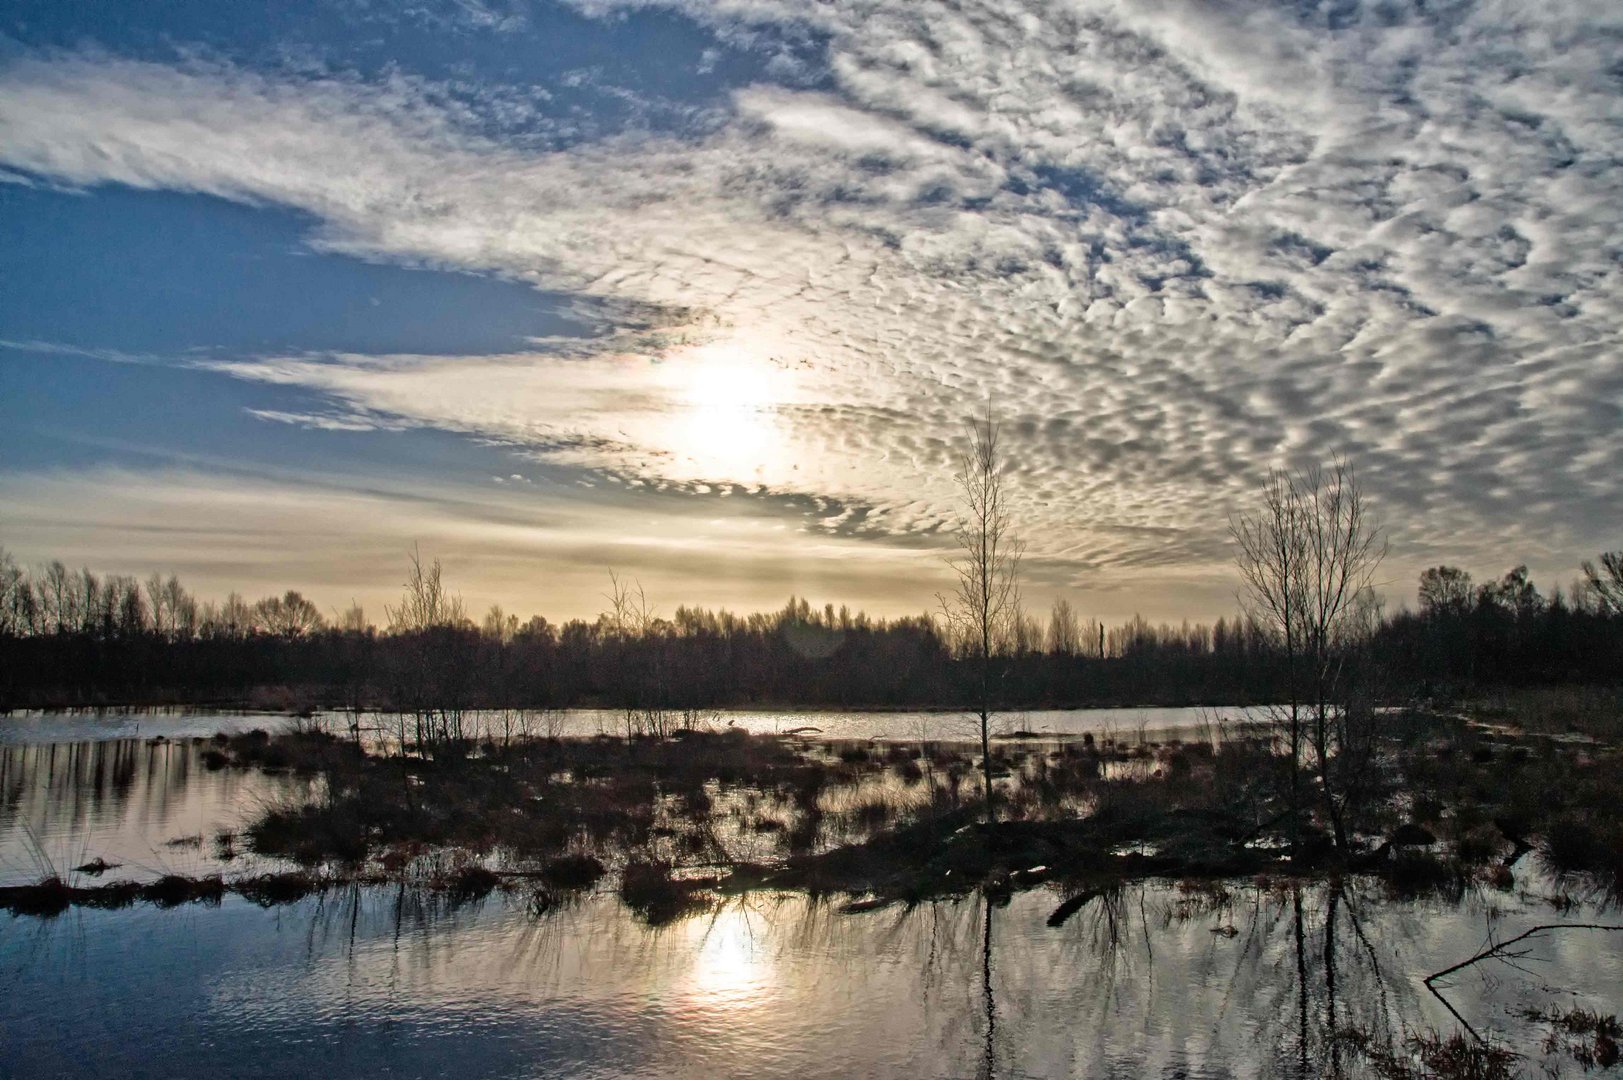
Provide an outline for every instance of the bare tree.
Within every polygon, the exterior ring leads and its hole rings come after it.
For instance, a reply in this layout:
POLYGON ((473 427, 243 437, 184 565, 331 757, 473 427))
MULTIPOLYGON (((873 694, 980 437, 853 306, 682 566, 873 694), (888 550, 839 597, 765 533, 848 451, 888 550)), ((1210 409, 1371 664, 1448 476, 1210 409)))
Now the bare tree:
POLYGON ((1282 712, 1291 758, 1291 804, 1294 816, 1301 808, 1299 775, 1305 741, 1313 751, 1326 811, 1339 848, 1345 848, 1344 803, 1330 772, 1339 729, 1334 714, 1348 652, 1362 633, 1373 574, 1387 552, 1380 527, 1369 509, 1351 465, 1337 459, 1328 469, 1316 467, 1293 473, 1271 470, 1261 489, 1261 508, 1231 518, 1230 530, 1237 547, 1236 561, 1244 586, 1243 601, 1249 614, 1276 634, 1286 656, 1287 700, 1282 712))
POLYGON ((341 632, 351 634, 359 634, 367 632, 368 626, 364 608, 359 602, 352 600, 351 605, 342 612, 335 613, 333 626, 341 632))
POLYGON ((484 637, 497 644, 510 644, 517 633, 519 624, 518 615, 506 613, 500 604, 492 604, 487 611, 482 624, 481 631, 484 637))
POLYGON ((610 610, 603 614, 612 633, 622 638, 629 639, 646 634, 654 622, 656 616, 638 579, 628 584, 611 567, 609 574, 611 590, 603 596, 610 604, 610 610))
POLYGON ((419 750, 431 749, 436 756, 461 754, 465 748, 464 706, 473 664, 466 633, 467 621, 461 598, 448 593, 443 583, 441 563, 437 560, 425 567, 415 546, 410 555, 410 569, 399 606, 385 605, 389 634, 405 639, 401 665, 397 665, 393 678, 397 723, 403 756, 406 743, 405 717, 409 713, 414 719, 415 742, 419 750))
POLYGON ((32 606, 32 590, 26 574, 16 562, 13 555, 0 547, 0 637, 20 636, 30 629, 29 611, 32 606))
POLYGON ((153 630, 159 635, 171 641, 188 640, 195 636, 199 617, 199 604, 185 589, 176 575, 172 575, 166 580, 154 572, 145 583, 153 630))
POLYGON ((610 603, 610 610, 602 614, 599 621, 618 654, 625 733, 629 744, 639 733, 664 738, 669 732, 669 720, 664 707, 665 670, 659 651, 659 638, 665 625, 653 609, 639 580, 628 583, 611 568, 609 574, 611 589, 603 596, 610 603))
POLYGON ((397 606, 384 606, 390 633, 400 634, 461 625, 465 618, 461 597, 448 595, 443 585, 441 563, 436 559, 426 569, 415 546, 410 555, 411 566, 401 603, 397 606))
POLYGON ((1418 591, 1418 601, 1422 613, 1431 616, 1462 616, 1469 613, 1474 603, 1475 592, 1473 588, 1471 574, 1457 567, 1445 565, 1427 569, 1421 573, 1418 591))
POLYGON ((303 637, 321 630, 325 622, 319 610, 314 603, 295 590, 288 590, 283 597, 267 597, 257 602, 252 609, 253 622, 256 628, 267 634, 291 639, 303 637))
POLYGON ((1061 598, 1053 605, 1048 632, 1047 650, 1052 654, 1066 657, 1078 655, 1081 647, 1081 632, 1075 612, 1068 600, 1061 598))
POLYGON ((239 593, 234 591, 204 619, 207 634, 214 637, 239 640, 247 636, 254 629, 254 614, 252 606, 247 603, 239 593))
POLYGON ((1581 564, 1586 583, 1591 593, 1604 609, 1614 614, 1623 614, 1623 550, 1603 553, 1600 557, 1600 567, 1587 560, 1581 564))
POLYGON ((993 704, 992 663, 1003 642, 1010 640, 1021 611, 1018 575, 1024 546, 1014 534, 1005 483, 1007 469, 1002 452, 999 427, 989 401, 983 418, 969 421, 970 445, 961 457, 956 479, 962 507, 955 535, 960 552, 949 562, 958 580, 953 592, 938 597, 941 612, 954 640, 960 642, 976 664, 977 685, 975 710, 978 715, 987 821, 994 820, 990 726, 993 704))

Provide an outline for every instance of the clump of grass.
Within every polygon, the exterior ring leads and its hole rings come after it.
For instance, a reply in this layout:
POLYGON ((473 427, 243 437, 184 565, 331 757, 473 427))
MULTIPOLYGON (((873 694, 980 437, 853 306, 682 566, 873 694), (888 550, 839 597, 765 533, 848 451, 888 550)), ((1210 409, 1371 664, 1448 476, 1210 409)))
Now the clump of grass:
POLYGON ((99 857, 73 868, 75 873, 85 874, 90 876, 98 877, 109 870, 117 868, 120 864, 109 863, 104 858, 99 857))
POLYGON ((1517 1054, 1499 1043, 1478 1041, 1459 1031, 1445 1037, 1433 1032, 1409 1036, 1402 1052, 1387 1045, 1379 1044, 1366 1032, 1354 1028, 1335 1033, 1337 1041, 1367 1060, 1374 1074, 1387 1080, 1515 1080, 1517 1054))
POLYGON ((649 926, 664 925, 709 906, 704 890, 712 881, 692 879, 680 879, 674 876, 672 865, 666 861, 637 859, 627 863, 622 873, 619 895, 622 902, 649 926))
POLYGON ((329 860, 354 863, 365 859, 370 849, 368 823, 353 803, 270 809, 247 828, 246 834, 250 849, 258 854, 282 857, 306 865, 316 865, 329 860))
POLYGON ((1455 895, 1463 889, 1463 882, 1457 869, 1441 856, 1421 851, 1401 849, 1390 860, 1385 877, 1389 892, 1396 898, 1407 899, 1437 895, 1455 895))
POLYGON ((1613 847, 1618 838, 1609 836, 1604 830, 1583 817, 1569 814, 1560 817, 1551 822, 1540 839, 1538 846, 1540 855, 1548 867, 1558 873, 1578 873, 1603 869, 1617 864, 1623 854, 1623 846, 1613 847))
POLYGON ((0 888, 0 906, 18 915, 28 915, 44 918, 52 918, 66 911, 74 902, 74 891, 60 877, 50 876, 33 885, 0 888))
POLYGON ((262 729, 230 735, 216 734, 212 745, 201 754, 204 765, 215 769, 230 766, 253 766, 272 771, 290 771, 308 773, 328 771, 364 757, 362 750, 353 742, 341 739, 329 732, 307 728, 287 732, 274 736, 262 729))
POLYGON ((233 891, 256 904, 267 908, 282 904, 293 903, 317 891, 318 883, 316 878, 306 872, 286 872, 268 874, 238 881, 233 884, 233 891))
POLYGON ((1552 1008, 1548 1010, 1531 1009, 1523 1013, 1527 1018, 1550 1026, 1552 1030, 1544 1042, 1544 1052, 1551 1054, 1563 1053, 1570 1057, 1586 1071, 1595 1068, 1609 1069, 1619 1062, 1623 1028, 1617 1016, 1575 1008, 1564 1011, 1552 1008))
POLYGON ((225 884, 219 876, 213 875, 201 878, 190 878, 179 875, 165 875, 142 890, 142 897, 160 907, 172 907, 191 902, 202 902, 217 905, 225 894, 225 884))
POLYGON ((598 859, 590 855, 578 854, 556 857, 543 863, 540 872, 540 879, 551 889, 566 891, 581 891, 592 887, 606 874, 606 868, 598 859))
POLYGON ((458 868, 445 879, 443 886, 455 903, 468 903, 483 899, 500 885, 501 879, 497 874, 481 864, 469 863, 458 868))

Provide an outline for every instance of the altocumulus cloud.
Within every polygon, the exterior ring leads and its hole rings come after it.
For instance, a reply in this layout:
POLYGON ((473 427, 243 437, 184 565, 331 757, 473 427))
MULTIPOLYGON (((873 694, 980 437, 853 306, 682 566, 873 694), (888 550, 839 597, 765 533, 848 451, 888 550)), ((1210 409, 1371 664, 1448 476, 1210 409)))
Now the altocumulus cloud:
POLYGON ((1623 241, 1623 9, 1610 2, 1277 5, 1199 2, 628 2, 592 1, 581 10, 609 20, 667 7, 731 41, 815 40, 814 69, 735 88, 720 115, 682 131, 625 130, 584 141, 503 140, 480 113, 502 94, 449 96, 433 84, 185 60, 163 65, 98 53, 22 53, 0 67, 0 165, 37 181, 179 190, 302 209, 322 223, 312 242, 327 251, 509 275, 622 314, 601 335, 495 356, 278 355, 210 361, 234 378, 307 388, 327 397, 330 412, 259 412, 262 420, 347 428, 438 427, 602 473, 624 485, 824 500, 827 528, 886 541, 931 533, 951 514, 951 455, 963 421, 990 394, 1007 424, 1033 566, 1050 581, 1214 577, 1225 558, 1224 518, 1268 466, 1345 455, 1358 463, 1408 564, 1520 556, 1556 569, 1618 539, 1623 241), (717 448, 718 408, 747 416, 717 448))

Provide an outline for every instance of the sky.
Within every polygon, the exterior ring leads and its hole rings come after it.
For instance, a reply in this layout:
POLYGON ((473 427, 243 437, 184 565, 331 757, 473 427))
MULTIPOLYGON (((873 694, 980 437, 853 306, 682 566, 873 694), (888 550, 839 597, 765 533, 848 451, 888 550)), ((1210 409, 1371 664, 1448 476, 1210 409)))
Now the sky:
POLYGON ((1392 605, 1411 601, 1419 569, 1447 561, 1488 579, 1521 562, 1548 588, 1571 581, 1581 560, 1623 545, 1623 7, 1610 0, 1256 3, 1245 0, 622 0, 85 4, 11 0, 0 15, 0 544, 26 564, 53 558, 117 573, 177 572, 205 597, 299 589, 332 610, 360 601, 374 618, 398 591, 410 549, 439 560, 470 608, 587 617, 603 608, 609 568, 641 582, 653 604, 770 608, 793 593, 891 615, 924 612, 945 589, 964 425, 990 402, 1003 427, 1028 608, 1066 596, 1084 617, 1210 618, 1236 608, 1228 518, 1251 505, 1269 468, 1351 461, 1391 542, 1380 577, 1392 605))

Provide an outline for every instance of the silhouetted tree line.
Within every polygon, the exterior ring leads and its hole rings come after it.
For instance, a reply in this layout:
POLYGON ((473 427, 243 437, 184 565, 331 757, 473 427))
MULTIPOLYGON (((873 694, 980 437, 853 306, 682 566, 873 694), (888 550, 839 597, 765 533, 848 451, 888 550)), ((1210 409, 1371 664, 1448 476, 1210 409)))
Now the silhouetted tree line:
POLYGON ((1474 585, 1470 574, 1457 567, 1439 566, 1421 574, 1418 611, 1404 611, 1389 619, 1381 629, 1380 648, 1385 661, 1404 685, 1444 691, 1477 685, 1623 682, 1623 551, 1603 555, 1601 569, 1585 562, 1584 575, 1565 593, 1558 588, 1546 598, 1519 565, 1498 580, 1474 585))
MULTIPOLYGON (((478 623, 440 585, 438 564, 425 568, 414 557, 405 597, 380 630, 356 607, 329 617, 296 591, 250 603, 234 593, 222 602, 200 602, 174 577, 144 580, 68 569, 58 562, 29 572, 0 550, 0 706, 239 702, 387 707, 429 717, 475 707, 597 706, 670 710, 740 705, 951 706, 979 699, 982 674, 970 644, 930 615, 885 619, 794 598, 778 611, 745 615, 680 606, 670 618, 653 614, 644 598, 615 582, 609 610, 596 619, 554 624, 537 615, 524 623, 495 607, 478 623)), ((1439 567, 1422 576, 1418 608, 1381 619, 1360 662, 1376 666, 1387 697, 1511 684, 1623 681, 1623 558, 1612 552, 1569 592, 1542 596, 1522 568, 1479 587, 1459 568, 1439 567)), ((1045 622, 1027 614, 1009 620, 997 643, 989 690, 1001 709, 1066 705, 1244 703, 1280 700, 1288 677, 1281 641, 1251 618, 1220 619, 1213 624, 1153 625, 1140 618, 1112 627, 1081 621, 1063 600, 1045 622)))

